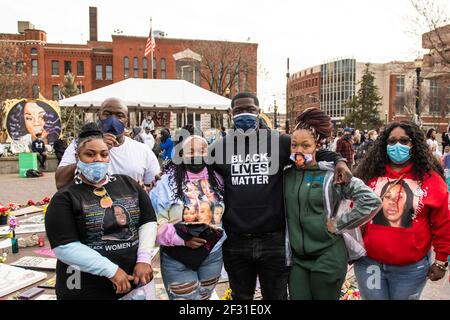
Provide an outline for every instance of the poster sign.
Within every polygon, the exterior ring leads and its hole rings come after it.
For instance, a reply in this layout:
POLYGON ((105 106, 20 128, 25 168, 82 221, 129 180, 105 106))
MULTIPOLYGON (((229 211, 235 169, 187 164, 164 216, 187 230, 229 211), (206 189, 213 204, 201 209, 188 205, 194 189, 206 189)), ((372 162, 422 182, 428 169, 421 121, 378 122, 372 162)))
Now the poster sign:
POLYGON ((170 112, 158 111, 150 111, 146 114, 151 116, 155 124, 156 129, 157 128, 168 127, 170 126, 170 112))
POLYGON ((52 101, 41 99, 15 99, 5 101, 5 120, 4 127, 6 128, 9 142, 14 141, 21 141, 29 144, 36 139, 36 134, 40 133, 42 138, 46 144, 51 144, 57 140, 61 133, 61 117, 59 105, 56 101, 52 101))

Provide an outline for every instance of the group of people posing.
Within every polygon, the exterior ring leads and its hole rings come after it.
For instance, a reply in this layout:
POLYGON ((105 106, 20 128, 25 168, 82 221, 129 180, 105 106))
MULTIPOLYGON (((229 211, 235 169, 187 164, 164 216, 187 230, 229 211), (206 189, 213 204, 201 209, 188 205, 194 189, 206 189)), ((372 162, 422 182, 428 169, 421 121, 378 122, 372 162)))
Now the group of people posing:
POLYGON ((292 135, 287 135, 268 128, 259 121, 260 108, 257 96, 242 92, 232 99, 231 110, 234 128, 210 146, 202 135, 190 128, 174 139, 174 146, 163 172, 151 148, 124 135, 124 127, 128 120, 128 108, 118 99, 107 99, 100 110, 98 123, 86 124, 76 141, 68 146, 56 174, 57 191, 46 212, 46 232, 58 260, 56 290, 58 299, 119 299, 134 288, 148 284, 152 280, 151 251, 156 244, 160 246, 161 273, 166 291, 170 299, 208 300, 219 280, 223 265, 227 271, 233 300, 252 300, 258 278, 263 300, 338 299, 350 263, 354 268, 359 288, 364 299, 419 299, 428 278, 434 282, 444 277, 450 252, 450 214, 442 167, 429 151, 424 135, 416 125, 406 122, 388 124, 352 173, 347 160, 337 153, 321 148, 321 142, 332 134, 332 120, 319 109, 311 108, 298 115, 292 135), (80 275, 79 286, 74 286, 71 281, 75 269, 80 275))

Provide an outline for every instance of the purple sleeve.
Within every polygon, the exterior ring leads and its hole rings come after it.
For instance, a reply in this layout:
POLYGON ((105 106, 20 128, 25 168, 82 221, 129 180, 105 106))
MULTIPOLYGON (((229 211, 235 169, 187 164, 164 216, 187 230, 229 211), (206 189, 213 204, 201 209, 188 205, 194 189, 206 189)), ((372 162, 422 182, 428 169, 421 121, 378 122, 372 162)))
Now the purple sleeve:
POLYGON ((157 236, 156 241, 159 245, 168 246, 184 246, 185 244, 183 239, 177 235, 176 231, 173 225, 168 223, 163 225, 159 228, 157 236))

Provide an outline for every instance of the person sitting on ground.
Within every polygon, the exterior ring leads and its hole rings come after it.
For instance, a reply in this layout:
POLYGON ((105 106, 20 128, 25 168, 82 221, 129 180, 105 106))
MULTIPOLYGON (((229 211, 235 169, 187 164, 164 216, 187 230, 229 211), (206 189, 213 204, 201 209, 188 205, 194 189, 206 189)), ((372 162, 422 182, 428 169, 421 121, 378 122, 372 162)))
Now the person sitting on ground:
POLYGON ((41 138, 41 133, 37 133, 36 135, 36 139, 31 143, 32 152, 38 153, 37 158, 38 156, 39 165, 41 170, 45 170, 46 169, 46 165, 47 153, 44 141, 41 138))

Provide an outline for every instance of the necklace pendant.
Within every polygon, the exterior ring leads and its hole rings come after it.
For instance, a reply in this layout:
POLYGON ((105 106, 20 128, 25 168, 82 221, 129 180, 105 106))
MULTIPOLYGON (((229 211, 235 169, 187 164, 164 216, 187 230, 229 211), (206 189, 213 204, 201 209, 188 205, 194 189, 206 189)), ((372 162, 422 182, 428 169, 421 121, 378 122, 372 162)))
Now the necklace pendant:
POLYGON ((103 197, 100 201, 100 203, 101 207, 107 209, 105 208, 109 208, 111 207, 113 203, 112 199, 108 196, 103 197))

